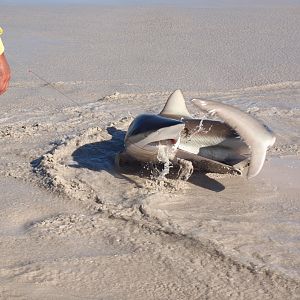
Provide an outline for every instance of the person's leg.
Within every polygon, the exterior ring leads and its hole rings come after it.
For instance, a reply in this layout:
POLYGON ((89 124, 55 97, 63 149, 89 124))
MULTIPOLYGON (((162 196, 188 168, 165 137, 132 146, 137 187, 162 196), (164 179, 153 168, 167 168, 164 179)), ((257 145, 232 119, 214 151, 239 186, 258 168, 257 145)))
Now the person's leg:
MULTIPOLYGON (((4 46, 0 37, 0 95, 4 93, 7 89, 8 88, 9 82, 11 75, 10 68, 5 56, 4 51, 4 46)), ((0 36, 3 32, 3 31, 1 27, 0 28, 0 36)))
POLYGON ((10 76, 10 68, 5 56, 3 52, 0 56, 0 95, 4 93, 7 89, 9 84, 10 76))

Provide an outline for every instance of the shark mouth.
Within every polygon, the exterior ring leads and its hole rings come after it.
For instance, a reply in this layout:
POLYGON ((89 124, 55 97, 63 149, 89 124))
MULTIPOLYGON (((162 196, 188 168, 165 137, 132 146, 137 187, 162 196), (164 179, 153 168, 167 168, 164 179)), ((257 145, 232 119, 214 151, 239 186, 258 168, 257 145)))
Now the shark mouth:
POLYGON ((125 138, 125 147, 127 153, 138 160, 147 162, 162 161, 159 157, 159 149, 165 149, 169 156, 165 159, 172 159, 174 156, 180 142, 180 135, 185 125, 182 121, 172 119, 157 115, 144 114, 137 117, 130 125, 125 138))

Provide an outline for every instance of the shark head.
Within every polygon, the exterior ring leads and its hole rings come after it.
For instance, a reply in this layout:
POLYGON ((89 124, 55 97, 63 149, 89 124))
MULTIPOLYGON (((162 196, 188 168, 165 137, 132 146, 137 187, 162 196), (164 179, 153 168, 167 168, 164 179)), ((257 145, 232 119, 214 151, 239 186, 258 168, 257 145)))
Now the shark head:
POLYGON ((176 89, 169 97, 163 109, 159 115, 144 114, 137 117, 132 123, 129 128, 125 138, 125 149, 128 154, 141 161, 157 161, 159 149, 165 147, 166 152, 170 153, 170 160, 174 157, 180 141, 180 135, 185 126, 181 119, 188 119, 192 118, 186 107, 185 100, 181 91, 176 89))
POLYGON ((172 159, 176 152, 180 139, 180 135, 185 125, 182 121, 168 118, 159 115, 143 114, 135 118, 129 127, 125 139, 125 147, 127 154, 128 154, 138 160, 142 161, 151 162, 158 161, 159 148, 165 147, 170 156, 166 159, 172 159))

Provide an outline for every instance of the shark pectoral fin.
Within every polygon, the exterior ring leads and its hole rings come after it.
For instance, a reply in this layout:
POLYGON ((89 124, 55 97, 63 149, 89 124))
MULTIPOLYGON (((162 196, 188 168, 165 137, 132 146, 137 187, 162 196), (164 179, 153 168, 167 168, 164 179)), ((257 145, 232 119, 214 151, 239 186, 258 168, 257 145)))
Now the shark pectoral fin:
POLYGON ((250 163, 247 174, 247 178, 249 179, 256 176, 261 170, 263 166, 266 156, 267 149, 268 147, 266 145, 257 143, 251 147, 251 154, 250 163))
POLYGON ((214 160, 209 159, 200 155, 191 153, 177 148, 176 157, 179 158, 191 161, 196 169, 207 172, 211 173, 232 174, 241 174, 241 171, 233 166, 228 165, 214 160))
POLYGON ((198 161, 198 162, 203 161, 207 161, 216 162, 209 159, 199 155, 189 152, 188 152, 184 150, 178 149, 176 155, 177 158, 193 161, 198 161))

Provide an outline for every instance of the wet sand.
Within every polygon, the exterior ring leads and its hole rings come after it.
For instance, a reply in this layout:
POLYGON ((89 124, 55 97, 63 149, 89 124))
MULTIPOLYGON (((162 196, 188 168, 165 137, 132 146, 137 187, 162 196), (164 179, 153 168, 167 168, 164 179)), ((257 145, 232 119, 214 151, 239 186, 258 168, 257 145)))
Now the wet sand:
MULTIPOLYGON (((3 7, 0 12, 1 25, 7 29, 6 44, 14 75, 9 92, 0 98, 2 113, 0 120, 1 165, 0 172, 0 254, 0 297, 4 299, 215 299, 297 299, 300 295, 299 224, 300 216, 298 177, 300 172, 299 153, 299 115, 300 107, 299 58, 296 53, 299 46, 299 8, 211 9, 107 7, 42 8, 35 6, 33 10, 17 7, 3 7), (114 166, 114 156, 121 148, 126 129, 134 116, 142 112, 160 112, 171 90, 181 87, 187 100, 196 97, 223 101, 247 111, 263 121, 275 131, 278 141, 270 151, 262 173, 252 180, 235 177, 196 174, 186 183, 170 179, 163 183, 157 183, 146 176, 143 170, 119 173, 114 166)), ((188 109, 198 117, 200 112, 188 101, 188 109)))

